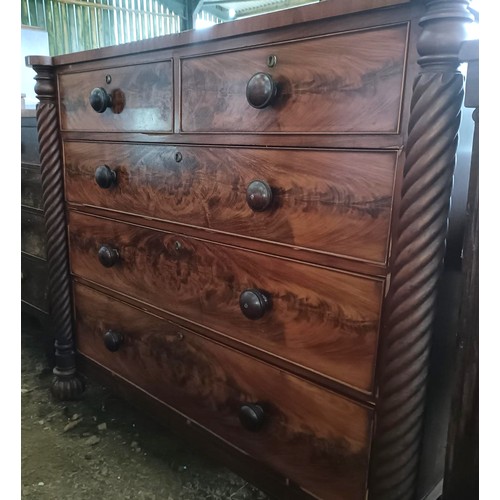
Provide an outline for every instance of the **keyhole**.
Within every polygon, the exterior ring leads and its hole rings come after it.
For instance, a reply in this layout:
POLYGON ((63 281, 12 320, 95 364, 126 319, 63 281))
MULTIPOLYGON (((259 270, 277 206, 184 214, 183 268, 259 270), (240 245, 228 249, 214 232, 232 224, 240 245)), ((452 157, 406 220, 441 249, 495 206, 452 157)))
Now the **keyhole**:
POLYGON ((277 57, 274 55, 269 55, 267 59, 267 66, 270 68, 272 68, 276 66, 277 62, 277 57))

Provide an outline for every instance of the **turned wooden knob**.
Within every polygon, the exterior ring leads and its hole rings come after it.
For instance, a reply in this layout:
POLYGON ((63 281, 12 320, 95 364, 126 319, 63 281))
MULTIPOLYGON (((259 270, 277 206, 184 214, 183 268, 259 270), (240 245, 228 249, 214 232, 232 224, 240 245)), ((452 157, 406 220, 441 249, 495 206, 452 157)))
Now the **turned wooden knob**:
POLYGON ((119 259, 119 255, 118 250, 108 245, 102 245, 99 249, 98 253, 98 257, 101 264, 105 267, 111 267, 116 264, 119 259))
POLYGON ((239 418, 241 423, 246 429, 251 431, 255 431, 261 428, 265 420, 265 416, 263 408, 260 404, 256 403, 245 403, 240 406, 239 414, 239 418))
POLYGON ((261 318, 270 307, 270 302, 264 293, 257 289, 246 289, 241 293, 239 302, 241 310, 246 317, 253 320, 261 318))
POLYGON ((105 89, 101 87, 93 89, 90 94, 89 99, 91 105, 94 110, 99 113, 103 113, 107 108, 112 106, 112 100, 111 96, 107 93, 105 89))
POLYGON ((107 189, 116 184, 117 180, 117 176, 116 172, 106 165, 101 165, 96 168, 95 173, 95 179, 98 185, 103 189, 107 189))
POLYGON ((272 201, 272 192, 271 188, 268 183, 262 180, 254 180, 248 185, 246 193, 246 201, 250 208, 254 211, 264 211, 271 205, 272 201))
POLYGON ((246 97, 249 104, 253 107, 259 109, 264 108, 272 103, 277 93, 277 86, 270 75, 266 73, 255 73, 250 79, 247 84, 246 91, 246 97))
POLYGON ((119 349, 123 342, 123 337, 120 333, 110 330, 108 330, 104 335, 103 339, 106 347, 110 352, 115 352, 119 349))

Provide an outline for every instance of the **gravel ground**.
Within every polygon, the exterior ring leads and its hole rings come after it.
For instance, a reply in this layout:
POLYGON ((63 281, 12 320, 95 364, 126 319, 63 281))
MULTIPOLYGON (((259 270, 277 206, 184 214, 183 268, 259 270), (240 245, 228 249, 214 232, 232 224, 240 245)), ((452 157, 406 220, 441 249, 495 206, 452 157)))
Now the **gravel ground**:
POLYGON ((21 459, 22 499, 31 500, 116 500, 132 499, 137 500, 268 500, 264 494, 233 473, 195 450, 189 448, 179 439, 98 384, 88 381, 84 398, 76 402, 59 402, 51 397, 49 388, 52 377, 49 358, 46 354, 47 336, 33 320, 24 316, 22 321, 21 370, 21 459))

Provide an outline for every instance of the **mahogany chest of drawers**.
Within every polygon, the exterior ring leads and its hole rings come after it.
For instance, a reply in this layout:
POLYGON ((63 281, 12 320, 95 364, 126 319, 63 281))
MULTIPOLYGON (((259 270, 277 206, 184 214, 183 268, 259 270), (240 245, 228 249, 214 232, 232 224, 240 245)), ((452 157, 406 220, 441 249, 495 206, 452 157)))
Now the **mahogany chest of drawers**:
POLYGON ((159 416, 168 425, 207 443, 212 451, 277 498, 306 497, 347 500, 416 498, 423 414, 436 290, 443 253, 463 90, 457 55, 469 15, 466 2, 349 1, 333 1, 123 46, 49 58, 32 56, 28 61, 37 72, 38 116, 53 306, 57 314, 54 394, 74 398, 84 389, 75 368, 75 350, 79 369, 96 374, 159 416))

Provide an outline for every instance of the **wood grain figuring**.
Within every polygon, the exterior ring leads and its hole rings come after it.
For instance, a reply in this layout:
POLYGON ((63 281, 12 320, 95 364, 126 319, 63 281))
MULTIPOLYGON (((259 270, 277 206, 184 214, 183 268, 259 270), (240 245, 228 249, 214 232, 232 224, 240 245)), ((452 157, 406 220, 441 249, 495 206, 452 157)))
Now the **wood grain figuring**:
POLYGON ((398 133, 406 54, 407 24, 308 39, 256 48, 181 59, 181 132, 261 132, 284 133, 398 133), (247 82, 257 72, 269 73, 278 86, 278 96, 272 105, 264 109, 254 109, 247 102, 245 94, 247 82), (271 69, 266 65, 269 55, 277 56, 277 65, 271 69))
POLYGON ((417 474, 423 460, 437 477, 440 465, 427 460, 421 444, 440 432, 423 426, 424 407, 433 403, 426 390, 429 350, 446 230, 462 94, 458 52, 470 16, 469 0, 335 0, 141 42, 55 57, 29 57, 36 72, 43 195, 51 243, 47 245, 57 361, 54 394, 67 399, 80 395, 83 386, 75 371, 73 326, 80 355, 128 395, 166 413, 165 426, 176 418, 187 435, 207 438, 215 452, 226 449, 227 465, 248 464, 240 472, 252 481, 264 467, 285 499, 308 497, 326 500, 423 500, 426 478, 417 474), (240 403, 262 404, 266 418, 262 430, 250 433, 239 424, 240 403), (261 180, 256 209, 273 200, 263 212, 251 211, 246 198, 249 183, 261 180), (102 174, 98 188, 93 175, 100 163, 116 170, 118 183, 102 174), (253 108, 246 99, 247 82, 257 73, 269 73, 253 81, 253 108), (110 94, 115 105, 100 114, 91 109, 89 93, 99 87, 93 103, 97 110, 108 106, 110 94), (258 81, 264 82, 271 92, 259 92, 258 81))
POLYGON ((397 153, 365 151, 316 151, 285 149, 229 148, 108 144, 104 145, 81 142, 65 142, 66 196, 69 202, 107 208, 210 229, 322 252, 382 263, 386 261, 397 153), (252 212, 246 201, 247 186, 255 179, 265 180, 272 188, 273 204, 264 212, 252 212), (100 189, 95 180, 95 169, 104 163, 117 173, 117 184, 109 189, 100 189), (179 153, 183 160, 175 161, 179 153))
POLYGON ((366 392, 371 392, 376 352, 383 281, 369 279, 177 235, 90 216, 69 211, 70 257, 74 274, 144 301, 191 322, 202 325, 231 338, 244 342, 366 392), (239 295, 248 288, 258 288, 270 296, 272 308, 259 320, 248 320, 239 308, 239 295), (104 268, 98 261, 98 250, 104 244, 117 249, 120 257, 119 263, 110 268, 104 268))
POLYGON ((79 351, 124 377, 246 453, 266 463, 293 481, 299 482, 303 489, 325 499, 346 500, 365 499, 366 477, 372 416, 369 410, 296 377, 192 333, 175 325, 125 305, 82 285, 74 285, 76 311, 76 334, 79 351), (260 402, 265 409, 266 420, 263 428, 255 432, 245 431, 238 419, 239 405, 246 403, 260 402), (123 334, 123 344, 117 352, 110 352, 104 347, 103 336, 109 328, 123 334))
POLYGON ((138 131, 146 131, 167 133, 172 131, 172 112, 173 108, 172 97, 172 61, 154 62, 129 66, 107 68, 91 71, 70 73, 59 75, 59 103, 62 130, 131 132, 138 131), (113 98, 116 105, 99 114, 90 107, 89 96, 92 90, 102 86, 113 98), (122 111, 117 103, 124 99, 122 111), (107 74, 112 78, 110 83, 105 82, 107 74))

